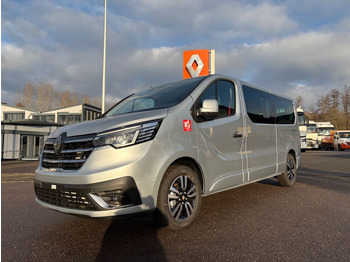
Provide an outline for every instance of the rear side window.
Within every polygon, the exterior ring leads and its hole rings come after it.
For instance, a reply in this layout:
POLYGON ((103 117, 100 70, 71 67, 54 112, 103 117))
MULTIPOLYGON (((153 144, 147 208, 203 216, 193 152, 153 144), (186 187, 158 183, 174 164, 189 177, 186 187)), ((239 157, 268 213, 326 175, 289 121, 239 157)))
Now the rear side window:
POLYGON ((287 99, 276 96, 274 96, 274 100, 276 115, 276 123, 279 124, 294 124, 295 120, 294 108, 293 105, 292 101, 287 99))
POLYGON ((267 124, 294 124, 295 118, 293 103, 291 100, 274 95, 245 85, 242 86, 243 90, 247 112, 248 115, 252 122, 256 123, 267 124))
POLYGON ((247 113, 252 122, 257 123, 270 124, 274 124, 275 120, 273 112, 273 106, 271 98, 271 94, 252 88, 247 86, 243 86, 243 89, 247 113))

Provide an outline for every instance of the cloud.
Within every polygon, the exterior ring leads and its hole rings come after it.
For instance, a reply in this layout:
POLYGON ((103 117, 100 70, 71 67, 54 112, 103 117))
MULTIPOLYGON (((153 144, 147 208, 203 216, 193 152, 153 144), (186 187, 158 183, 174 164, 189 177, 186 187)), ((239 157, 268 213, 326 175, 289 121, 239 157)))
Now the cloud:
MULTIPOLYGON (((232 50, 222 61, 217 61, 218 67, 217 71, 221 71, 226 74, 235 73, 236 71, 238 77, 255 83, 269 89, 282 93, 286 93, 294 97, 300 95, 300 82, 311 91, 314 90, 315 94, 319 95, 321 90, 325 91, 334 88, 342 89, 344 85, 350 83, 350 54, 347 47, 350 46, 350 34, 336 34, 311 32, 286 37, 260 44, 244 45, 232 50), (290 89, 295 90, 297 95, 294 96, 290 89)), ((223 56, 218 57, 220 60, 223 56)))
MULTIPOLYGON (((131 0, 129 1, 109 1, 107 17, 107 47, 106 92, 109 101, 117 100, 133 92, 166 82, 176 80, 182 77, 182 51, 192 49, 216 49, 216 62, 217 72, 237 77, 260 86, 289 95, 298 94, 304 89, 316 94, 334 88, 341 88, 346 84, 350 84, 349 57, 348 47, 350 43, 348 9, 348 1, 337 1, 330 5, 327 1, 267 1, 197 0, 191 1, 131 0), (327 13, 321 8, 328 8, 327 13)), ((85 1, 42 1, 35 0, 26 2, 6 1, 2 3, 2 100, 12 104, 17 90, 21 91, 26 83, 50 82, 59 91, 67 90, 92 96, 101 96, 102 76, 103 19, 104 9, 103 2, 95 0, 85 1)), ((310 95, 310 101, 315 97, 310 95)))

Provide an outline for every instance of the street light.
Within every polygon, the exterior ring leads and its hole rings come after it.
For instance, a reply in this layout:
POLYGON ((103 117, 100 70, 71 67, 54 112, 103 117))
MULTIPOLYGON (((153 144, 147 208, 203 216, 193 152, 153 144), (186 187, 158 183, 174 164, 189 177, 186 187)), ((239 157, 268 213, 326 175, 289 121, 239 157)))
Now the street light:
POLYGON ((101 111, 102 109, 102 114, 104 113, 105 109, 105 76, 106 52, 106 25, 107 7, 107 0, 105 0, 105 5, 104 22, 104 40, 103 57, 103 71, 102 88, 102 106, 101 111))

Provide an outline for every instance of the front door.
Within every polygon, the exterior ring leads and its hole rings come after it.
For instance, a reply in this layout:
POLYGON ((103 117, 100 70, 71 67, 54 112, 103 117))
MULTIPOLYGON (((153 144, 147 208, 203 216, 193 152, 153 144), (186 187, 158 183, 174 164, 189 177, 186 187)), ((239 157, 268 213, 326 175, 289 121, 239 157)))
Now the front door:
POLYGON ((203 100, 208 99, 217 99, 219 106, 219 111, 217 116, 210 118, 196 117, 198 140, 197 138, 198 148, 198 157, 201 165, 205 171, 205 192, 214 192, 224 190, 243 183, 243 172, 245 164, 245 159, 242 153, 243 145, 243 122, 241 113, 237 104, 237 91, 235 85, 230 81, 219 80, 212 83, 203 93, 196 102, 195 107, 197 111, 202 105, 203 100))
POLYGON ((25 159, 24 160, 28 159, 32 160, 33 159, 39 159, 42 150, 44 139, 44 137, 42 136, 26 135, 22 135, 21 138, 21 159, 25 159))

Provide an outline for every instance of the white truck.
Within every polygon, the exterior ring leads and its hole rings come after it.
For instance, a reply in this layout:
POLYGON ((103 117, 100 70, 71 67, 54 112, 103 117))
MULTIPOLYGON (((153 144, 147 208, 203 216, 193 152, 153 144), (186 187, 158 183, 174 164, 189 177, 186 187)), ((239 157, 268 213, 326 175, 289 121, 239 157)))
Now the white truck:
POLYGON ((317 149, 319 148, 318 141, 318 135, 317 131, 316 122, 310 120, 307 126, 307 148, 310 149, 317 149))
POLYGON ((298 117, 298 121, 300 137, 301 151, 304 152, 308 148, 307 141, 307 123, 303 109, 300 107, 298 107, 297 110, 298 117))

